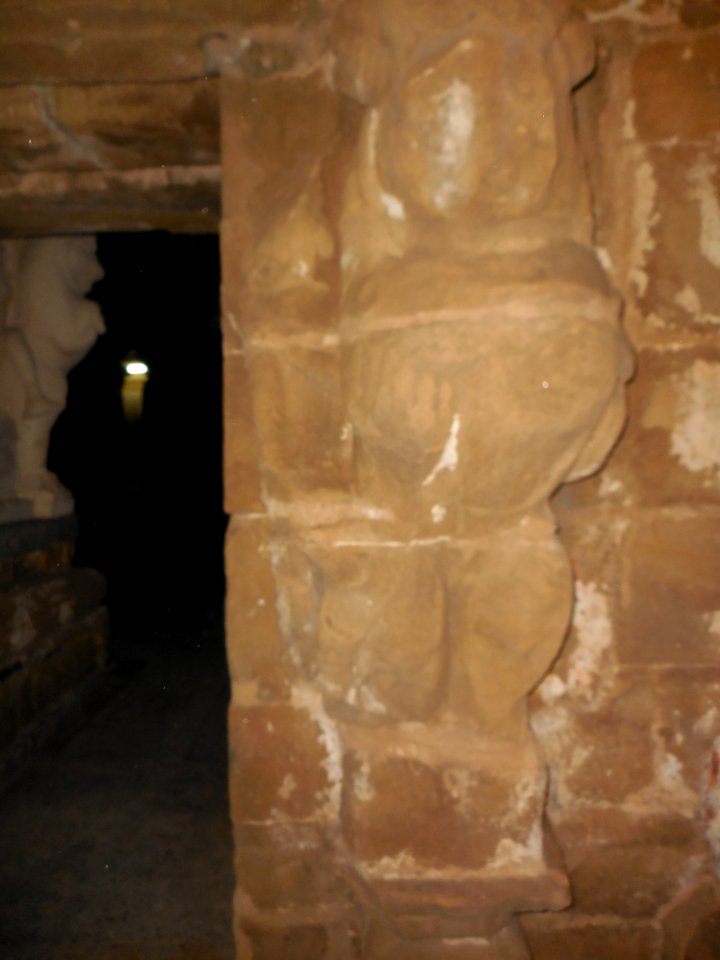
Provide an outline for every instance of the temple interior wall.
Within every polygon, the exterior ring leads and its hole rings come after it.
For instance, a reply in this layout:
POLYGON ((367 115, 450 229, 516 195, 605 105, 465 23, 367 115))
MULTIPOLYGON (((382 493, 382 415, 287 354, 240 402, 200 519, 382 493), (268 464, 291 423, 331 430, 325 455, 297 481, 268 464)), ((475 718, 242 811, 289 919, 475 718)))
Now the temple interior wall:
MULTIPOLYGON (((563 60, 551 56, 548 89, 564 122, 526 147, 522 101, 536 105, 532 74, 502 72, 498 50, 482 46, 483 17, 448 40, 428 7, 419 25, 403 3, 347 4, 183 2, 170 18, 160 1, 98 17, 82 4, 27 5, 9 19, 0 51, 0 235, 12 237, 125 229, 215 230, 221 220, 224 296, 226 509, 232 516, 227 545, 227 646, 233 690, 229 727, 231 809, 236 841, 236 933, 240 957, 587 960, 598 957, 694 960, 717 955, 720 840, 720 345, 720 5, 706 2, 581 0, 598 54, 591 73, 586 41, 562 32, 563 60), (505 145, 496 157, 468 134, 483 103, 482 121, 505 145), (420 56, 407 38, 425 33, 438 41, 420 56), (625 396, 628 421, 604 413, 625 396), (493 84, 507 93, 494 104, 482 98, 493 84)), ((534 51, 549 44, 548 23, 518 2, 501 28, 534 51)), ((563 24, 561 3, 547 8, 563 24)), ((463 18, 459 0, 446 13, 463 18)))

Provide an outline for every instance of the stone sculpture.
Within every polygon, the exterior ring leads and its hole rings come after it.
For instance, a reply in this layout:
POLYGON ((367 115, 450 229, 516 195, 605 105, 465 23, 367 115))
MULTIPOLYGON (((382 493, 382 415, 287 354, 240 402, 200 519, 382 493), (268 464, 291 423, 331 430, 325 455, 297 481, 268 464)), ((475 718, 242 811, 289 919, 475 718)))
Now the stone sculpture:
POLYGON ((0 331, 0 416, 14 423, 16 436, 14 481, 6 495, 14 503, 15 518, 59 516, 72 512, 73 499, 46 467, 50 431, 65 405, 67 393, 66 375, 87 352, 105 326, 98 306, 84 297, 103 273, 95 254, 95 238, 88 236, 68 236, 5 242, 4 249, 9 292, 6 303, 5 321, 0 331))
POLYGON ((243 270, 229 306, 228 352, 242 351, 250 383, 261 503, 230 528, 230 566, 256 552, 265 564, 230 611, 231 656, 240 724, 284 726, 277 748, 293 758, 292 780, 278 779, 270 810, 239 797, 233 810, 239 821, 314 819, 340 830, 355 869, 393 913, 393 930, 432 937, 493 935, 518 910, 559 908, 567 903, 567 879, 553 865, 543 814, 547 784, 544 761, 526 722, 526 699, 560 650, 572 608, 572 575, 547 502, 558 486, 600 467, 624 421, 624 386, 633 366, 620 321, 620 304, 593 252, 588 193, 573 124, 571 91, 593 68, 593 45, 586 23, 572 19, 564 0, 499 4, 450 0, 442 5, 405 0, 345 0, 334 24, 335 90, 322 73, 236 87, 237 142, 243 145, 243 184, 226 191, 227 243, 243 249, 243 270), (270 698, 287 699, 317 722, 328 784, 303 806, 296 757, 313 753, 303 742, 287 754, 287 707, 271 713, 270 698), (268 641, 267 597, 276 599, 277 623, 268 641), (428 920, 427 898, 454 904, 428 920), (287 418, 301 425, 303 445, 293 441, 287 418), (265 119, 279 111, 287 121, 280 131, 265 119))

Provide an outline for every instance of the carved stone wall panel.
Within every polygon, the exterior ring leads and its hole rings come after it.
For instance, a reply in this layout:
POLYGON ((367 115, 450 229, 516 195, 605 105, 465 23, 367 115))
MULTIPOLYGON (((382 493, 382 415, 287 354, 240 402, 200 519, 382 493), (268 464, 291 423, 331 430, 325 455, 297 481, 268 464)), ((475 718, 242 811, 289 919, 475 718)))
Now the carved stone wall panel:
MULTIPOLYGON (((589 244, 588 196, 572 120, 570 91, 592 67, 592 48, 583 26, 567 19, 564 5, 436 5, 342 3, 334 28, 335 58, 312 71, 251 80, 228 64, 223 85, 226 349, 242 356, 258 459, 262 508, 232 523, 229 543, 230 645, 234 679, 231 762, 237 841, 251 823, 302 823, 320 832, 363 920, 378 931, 377 945, 412 936, 428 949, 439 938, 492 938, 505 928, 511 951, 523 943, 508 926, 517 910, 558 909, 567 904, 567 883, 545 824, 546 770, 526 718, 526 699, 557 655, 570 616, 573 579, 546 502, 559 483, 598 468, 615 440, 624 416, 623 387, 632 370, 631 355, 619 324, 619 304, 589 244), (507 96, 511 74, 524 95, 507 96), (244 798, 243 775, 254 782, 244 798)), ((242 867, 236 905, 239 928, 260 948, 274 923, 311 937, 322 908, 307 902, 297 912, 278 902, 258 916, 264 880, 242 867)), ((334 957, 337 930, 328 910, 315 948, 334 957)), ((359 944, 345 937, 336 956, 349 958, 359 944)), ((374 956, 371 936, 357 955, 374 956)))

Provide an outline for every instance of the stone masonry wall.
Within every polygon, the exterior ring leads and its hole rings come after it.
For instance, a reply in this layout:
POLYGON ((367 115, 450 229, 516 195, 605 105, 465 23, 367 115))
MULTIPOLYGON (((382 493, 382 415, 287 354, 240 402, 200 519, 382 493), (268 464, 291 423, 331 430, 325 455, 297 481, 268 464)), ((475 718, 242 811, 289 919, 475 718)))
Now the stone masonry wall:
POLYGON ((598 74, 578 95, 581 129, 593 186, 599 253, 626 304, 624 322, 636 353, 637 374, 629 389, 630 423, 607 467, 598 476, 560 491, 553 504, 576 573, 574 627, 561 657, 534 697, 533 726, 545 746, 550 764, 549 814, 568 869, 574 905, 561 916, 532 916, 523 924, 536 959, 718 957, 720 934, 717 869, 720 862, 720 612, 720 6, 715 2, 584 3, 599 40, 598 74))
POLYGON ((443 958, 530 956, 516 917, 526 911, 556 911, 569 905, 567 876, 544 815, 547 785, 545 758, 527 721, 527 695, 548 670, 562 643, 571 611, 572 576, 547 503, 558 484, 597 471, 621 429, 631 355, 619 322, 620 304, 593 249, 589 196, 571 108, 571 91, 593 68, 592 34, 562 3, 474 3, 348 2, 333 19, 329 54, 303 70, 280 70, 258 79, 228 60, 222 87, 223 229, 226 419, 228 642, 234 696, 230 712, 231 802, 236 844, 236 919, 240 957, 443 958))
POLYGON ((0 748, 8 747, 20 733, 100 668, 106 660, 107 638, 106 610, 100 604, 104 595, 104 579, 96 571, 75 569, 70 566, 75 524, 68 518, 0 524, 0 748))

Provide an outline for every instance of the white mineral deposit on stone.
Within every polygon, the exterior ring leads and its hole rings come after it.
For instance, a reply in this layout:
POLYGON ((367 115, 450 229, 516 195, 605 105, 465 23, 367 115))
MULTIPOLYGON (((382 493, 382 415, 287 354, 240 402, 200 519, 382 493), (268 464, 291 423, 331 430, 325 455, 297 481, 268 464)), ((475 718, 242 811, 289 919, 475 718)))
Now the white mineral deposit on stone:
POLYGON ((406 220, 405 207, 401 200, 397 197, 382 190, 380 196, 383 207, 392 219, 401 220, 406 220))
POLYGON ((458 440, 461 424, 461 417, 459 413, 455 413, 453 417, 448 437, 444 448, 438 461, 433 469, 423 482, 421 486, 427 486, 431 484, 441 472, 447 470, 452 472, 456 470, 458 463, 458 440))
POLYGON ((576 637, 576 644, 570 659, 568 674, 568 687, 575 692, 591 692, 595 682, 600 673, 603 654, 611 647, 613 639, 612 621, 607 597, 594 582, 583 583, 579 579, 574 586, 576 599, 573 620, 576 637))
POLYGON ((524 865, 528 863, 542 863, 542 829, 539 822, 535 820, 524 843, 506 837, 500 840, 493 856, 488 865, 488 869, 499 869, 510 866, 524 865))
MULTIPOLYGON (((637 134, 635 124, 635 117, 637 104, 635 98, 630 98, 626 103, 623 112, 623 119, 622 134, 624 139, 633 141, 637 139, 637 134)), ((602 260, 598 252, 598 257, 602 260)))
POLYGON ((600 477, 599 493, 602 498, 619 492, 623 487, 621 480, 617 478, 613 478, 605 472, 600 477))
POLYGON ((717 172, 717 165, 711 162, 706 155, 702 155, 688 173, 688 180, 691 185, 689 196, 699 204, 700 224, 700 250, 703 256, 715 267, 720 267, 720 205, 714 184, 714 178, 717 172))
POLYGON ((293 265, 292 270, 293 274, 302 277, 309 275, 310 271, 309 264, 304 260, 299 260, 293 265))
POLYGON ((639 295, 643 295, 647 289, 648 277, 645 268, 648 254, 654 249, 656 244, 653 235, 653 229, 659 218, 656 207, 657 193, 657 184, 653 166, 649 161, 644 160, 636 166, 633 217, 633 239, 629 259, 629 276, 639 295))
POLYGON ((455 78, 445 90, 434 98, 441 127, 441 142, 437 157, 441 170, 442 181, 435 192, 434 201, 437 209, 446 209, 455 200, 458 193, 458 173, 467 162, 470 149, 470 143, 476 121, 476 112, 474 95, 471 87, 459 78, 455 78))
POLYGON ((711 706, 693 725, 693 732, 706 737, 711 735, 715 729, 720 728, 720 712, 716 706, 711 706))
POLYGON ((431 509, 431 514, 433 523, 438 523, 442 522, 445 518, 447 513, 447 508, 440 504, 435 504, 431 509))
POLYGON ((353 789, 356 799, 361 803, 368 803, 375 797, 376 793, 370 782, 370 768, 368 762, 364 759, 360 765, 354 776, 353 783, 353 789))
POLYGON ((671 450, 685 468, 692 472, 713 471, 713 476, 705 485, 720 481, 720 364, 698 359, 684 374, 676 378, 677 398, 676 418, 671 437, 671 450))
POLYGON ((328 787, 324 792, 326 796, 324 814, 331 819, 339 816, 343 776, 342 758, 343 754, 339 732, 325 712, 321 694, 319 690, 307 684, 298 683, 292 688, 291 701, 293 706, 307 712, 319 729, 319 741, 326 753, 322 763, 328 782, 328 787))
POLYGON ((278 796, 284 800, 288 800, 297 787, 297 783, 292 773, 286 774, 278 791, 278 796))
POLYGON ((676 304, 692 315, 696 315, 700 313, 702 309, 701 301, 697 292, 691 285, 687 284, 676 294, 674 299, 676 304))
POLYGON ((585 14, 590 22, 600 22, 615 19, 624 19, 644 24, 657 26, 666 25, 677 25, 675 5, 671 3, 665 4, 650 13, 646 13, 646 0, 627 0, 622 5, 603 11, 594 11, 590 10, 585 14))
POLYGON ((538 693, 545 704, 549 704, 560 698, 566 691, 566 684, 559 675, 551 672, 542 682, 538 688, 538 693))

